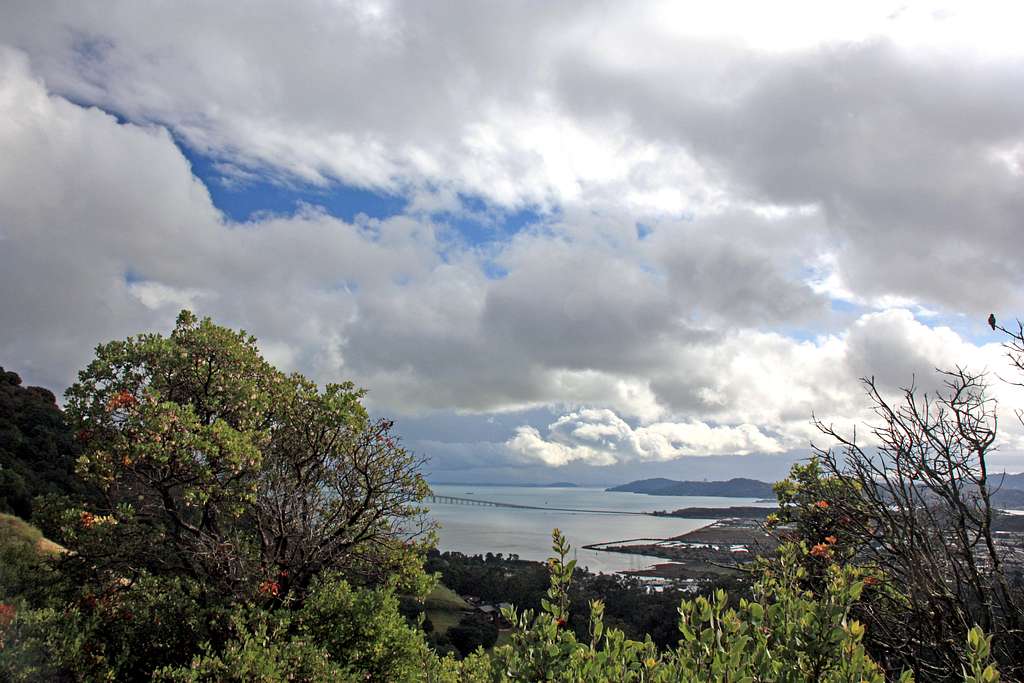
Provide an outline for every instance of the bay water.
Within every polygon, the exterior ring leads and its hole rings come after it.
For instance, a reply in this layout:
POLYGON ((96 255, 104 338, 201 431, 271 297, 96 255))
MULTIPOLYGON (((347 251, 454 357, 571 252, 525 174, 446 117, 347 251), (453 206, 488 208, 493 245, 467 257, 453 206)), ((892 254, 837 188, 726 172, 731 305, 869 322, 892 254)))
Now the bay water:
POLYGON ((457 551, 468 555, 492 553, 517 554, 520 559, 542 561, 551 556, 551 530, 556 527, 562 531, 572 547, 571 558, 577 560, 578 566, 605 573, 642 569, 667 560, 646 556, 584 549, 585 545, 637 539, 663 539, 681 535, 716 521, 627 514, 604 514, 596 512, 569 512, 552 509, 601 510, 623 512, 645 512, 693 507, 719 508, 758 505, 756 499, 688 496, 655 496, 583 487, 520 487, 465 484, 431 484, 434 495, 527 506, 543 509, 526 509, 491 507, 440 502, 429 503, 431 517, 440 524, 438 549, 442 551, 457 551))

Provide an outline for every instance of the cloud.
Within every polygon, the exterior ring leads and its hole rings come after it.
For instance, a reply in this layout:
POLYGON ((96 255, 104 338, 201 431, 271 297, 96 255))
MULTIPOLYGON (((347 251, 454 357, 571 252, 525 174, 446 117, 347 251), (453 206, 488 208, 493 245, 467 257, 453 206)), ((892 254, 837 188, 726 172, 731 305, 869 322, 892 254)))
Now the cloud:
POLYGON ((546 215, 571 214, 575 207, 621 218, 621 227, 685 218, 693 225, 665 256, 674 291, 689 292, 704 316, 724 312, 757 325, 804 319, 815 304, 815 292, 794 286, 798 273, 820 258, 830 258, 829 274, 851 301, 909 303, 985 316, 992 307, 1020 308, 1024 248, 1017 236, 1023 205, 1018 159, 1024 140, 1024 53, 1005 35, 1020 13, 1007 6, 908 8, 897 2, 871 3, 834 13, 800 1, 762 12, 743 3, 742 9, 682 8, 670 3, 521 6, 303 2, 282 13, 274 2, 205 7, 114 2, 100 11, 81 3, 38 2, 5 8, 0 37, 25 50, 50 90, 118 112, 132 121, 161 123, 193 148, 213 156, 229 184, 261 172, 330 187, 336 182, 403 195, 418 212, 459 203, 459 196, 479 197, 501 208, 534 206, 546 215), (761 231, 734 226, 752 222, 746 211, 790 213, 791 221, 761 220, 761 231), (766 245, 779 240, 802 255, 803 265, 777 253, 766 259, 766 245), (803 230, 779 229, 772 224, 802 224, 803 230), (719 232, 744 238, 715 242, 719 232))
POLYGON ((509 449, 527 458, 532 458, 553 466, 562 466, 574 461, 603 466, 632 461, 666 461, 688 456, 763 453, 778 453, 783 451, 778 442, 751 424, 731 426, 712 426, 702 422, 670 423, 662 422, 634 428, 610 410, 585 409, 562 416, 549 426, 546 439, 532 426, 521 426, 506 444, 509 449))
MULTIPOLYGON (((262 170, 329 187, 333 181, 407 196, 425 211, 468 194, 505 208, 531 206, 553 213, 575 205, 637 217, 709 217, 743 207, 815 208, 827 243, 801 236, 806 261, 829 252, 844 283, 861 300, 902 300, 985 315, 994 303, 1020 308, 1023 249, 1016 233, 1023 205, 1017 159, 1024 140, 1024 54, 1006 32, 1021 16, 1009 5, 906 7, 900 2, 865 3, 839 11, 804 2, 785 3, 765 13, 744 3, 719 9, 663 3, 524 6, 298 2, 286 12, 270 2, 204 7, 113 2, 100 11, 81 3, 38 2, 6 8, 0 36, 26 50, 51 89, 80 101, 99 104, 136 121, 161 123, 194 148, 219 158, 228 183, 262 170), (944 274, 970 272, 969 286, 944 274)), ((771 321, 805 310, 808 296, 784 290, 773 308, 745 307, 742 312, 771 321)), ((712 250, 708 261, 681 271, 698 277, 704 269, 749 269, 752 262, 712 250)), ((740 288, 720 296, 738 308, 748 290, 740 288)))
POLYGON ((185 308, 191 309, 196 307, 198 301, 209 294, 196 289, 186 288, 185 289, 172 287, 158 282, 130 282, 128 286, 129 292, 145 306, 153 310, 166 309, 179 310, 185 308))
POLYGON ((51 96, 33 75, 23 54, 0 49, 0 218, 3 246, 0 250, 0 286, 6 294, 0 301, 0 356, 35 380, 57 388, 68 384, 96 343, 149 329, 166 329, 172 324, 176 308, 187 304, 228 324, 250 328, 299 368, 323 380, 346 377, 342 348, 346 325, 358 314, 352 282, 370 290, 428 271, 440 261, 431 224, 405 218, 349 224, 309 207, 290 217, 270 217, 241 226, 225 221, 165 129, 118 123, 112 116, 51 96))
MULTIPOLYGON (((1007 28, 1019 24, 1001 10, 961 8, 940 15, 890 2, 862 3, 832 18, 811 2, 760 10, 679 9, 677 3, 557 6, 299 2, 286 13, 270 2, 218 6, 63 3, 16 3, 1 10, 0 81, 0 358, 32 380, 59 389, 71 381, 97 342, 170 326, 176 308, 184 305, 256 334, 273 361, 325 381, 350 378, 369 388, 373 409, 420 419, 464 416, 460 431, 494 416, 529 416, 482 438, 435 434, 422 442, 454 461, 522 468, 525 463, 663 463, 693 455, 800 449, 814 436, 810 413, 852 424, 866 417, 857 377, 874 374, 889 391, 911 381, 934 388, 934 368, 958 363, 998 371, 1006 365, 982 322, 990 311, 1007 318, 1024 303, 1020 150, 1024 148, 1023 53, 1007 28), (314 205, 236 223, 217 209, 181 147, 236 189, 260 179, 314 185, 327 194, 343 186, 385 191, 406 205, 397 215, 340 220, 314 205), (502 220, 524 206, 535 219, 514 227, 502 220), (486 236, 463 233, 459 221, 476 217, 486 236)), ((1019 395, 999 385, 995 391, 1006 408, 1024 405, 1019 395)))
POLYGON ((1 254, 5 321, 0 346, 7 360, 56 388, 66 384, 96 342, 171 324, 175 307, 190 304, 221 321, 255 331, 277 360, 322 380, 352 378, 370 388, 374 405, 399 414, 450 409, 481 413, 545 406, 595 407, 647 424, 697 421, 720 425, 754 424, 783 435, 789 448, 811 413, 855 415, 860 397, 855 378, 876 373, 894 386, 955 362, 1000 362, 950 329, 925 325, 901 309, 837 320, 838 331, 802 340, 770 329, 774 325, 821 324, 829 320, 799 267, 801 247, 819 227, 813 211, 769 216, 741 210, 700 223, 662 220, 642 240, 621 214, 604 219, 576 211, 521 232, 488 252, 444 236, 444 230, 418 216, 346 223, 308 206, 292 216, 269 216, 240 225, 224 220, 164 129, 125 124, 47 93, 19 53, 7 51, 2 58, 1 199, 7 247, 1 254), (485 262, 496 261, 508 274, 496 279, 487 275, 485 262))
MULTIPOLYGON (((599 119, 614 111, 630 119, 634 130, 658 147, 683 146, 720 181, 728 205, 740 200, 784 207, 816 207, 823 223, 819 253, 832 256, 835 271, 858 296, 873 299, 889 295, 981 313, 994 300, 1020 306, 1020 266, 1024 251, 1015 236, 1021 201, 1019 174, 1004 161, 1024 140, 1024 80, 1020 55, 982 61, 976 54, 945 50, 915 51, 881 39, 828 45, 780 54, 752 54, 720 83, 724 91, 715 99, 691 88, 665 89, 666 74, 656 70, 614 69, 582 60, 563 72, 563 101, 585 120, 599 119), (970 273, 969 282, 945 276, 948 272, 970 273)), ((680 46, 678 58, 689 48, 680 46)))

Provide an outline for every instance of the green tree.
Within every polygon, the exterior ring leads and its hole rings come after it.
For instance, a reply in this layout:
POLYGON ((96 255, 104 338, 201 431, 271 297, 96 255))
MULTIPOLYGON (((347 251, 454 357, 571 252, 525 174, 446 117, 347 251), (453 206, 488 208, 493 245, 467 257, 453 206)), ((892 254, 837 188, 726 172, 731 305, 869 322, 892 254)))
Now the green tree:
POLYGON ((0 367, 0 512, 12 513, 29 520, 33 514, 33 498, 45 495, 80 495, 84 493, 82 485, 74 478, 74 464, 77 452, 72 432, 52 393, 41 387, 23 387, 19 375, 0 367))
POLYGON ((66 540, 83 572, 123 581, 145 574, 188 576, 231 597, 255 596, 273 604, 300 603, 314 578, 326 570, 338 570, 359 581, 377 582, 419 577, 420 551, 432 542, 432 531, 419 504, 429 489, 418 472, 419 460, 401 447, 389 420, 370 420, 360 401, 365 393, 349 383, 328 385, 322 390, 300 374, 284 375, 261 357, 254 338, 182 311, 171 335, 146 334, 98 346, 94 359, 67 392, 67 412, 82 448, 77 471, 103 492, 104 505, 68 512, 66 540))
POLYGON ((490 619, 475 615, 463 617, 458 624, 449 628, 447 635, 450 642, 464 657, 480 647, 487 649, 494 645, 498 636, 498 628, 490 619))

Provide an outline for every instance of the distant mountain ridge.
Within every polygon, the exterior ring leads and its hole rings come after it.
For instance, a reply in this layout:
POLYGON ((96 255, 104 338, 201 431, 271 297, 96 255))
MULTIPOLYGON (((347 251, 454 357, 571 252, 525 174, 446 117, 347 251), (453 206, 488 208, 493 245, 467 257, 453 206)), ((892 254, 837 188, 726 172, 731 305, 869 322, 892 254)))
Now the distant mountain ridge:
POLYGON ((996 508, 1018 510, 1024 509, 1024 491, 1004 485, 1004 486, 992 494, 992 503, 996 508))
POLYGON ((992 502, 997 508, 1019 510, 1024 508, 1024 473, 1013 474, 1000 473, 989 475, 989 486, 995 491, 992 495, 992 502))
MULTIPOLYGON (((648 478, 634 481, 605 489, 608 491, 637 493, 651 495, 737 497, 745 498, 774 499, 775 495, 771 483, 745 478, 735 478, 725 481, 681 481, 664 478, 648 478)), ((993 494, 993 503, 996 507, 1006 509, 1024 509, 1024 473, 1016 474, 1006 474, 1000 473, 990 475, 990 486, 997 489, 993 494)))
POLYGON ((606 489, 608 491, 629 492, 653 495, 700 496, 758 498, 775 498, 771 483, 745 478, 735 478, 725 481, 680 481, 663 478, 652 478, 639 480, 606 489))
POLYGON ((1010 474, 1002 473, 990 474, 989 477, 992 486, 1001 486, 1002 489, 1007 489, 1024 490, 1024 473, 1010 474))

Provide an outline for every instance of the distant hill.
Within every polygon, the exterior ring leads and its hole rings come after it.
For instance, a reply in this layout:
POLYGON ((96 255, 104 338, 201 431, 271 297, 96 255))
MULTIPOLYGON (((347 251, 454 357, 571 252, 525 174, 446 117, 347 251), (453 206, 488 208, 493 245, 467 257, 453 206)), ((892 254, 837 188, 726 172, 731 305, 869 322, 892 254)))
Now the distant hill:
POLYGON ((686 483, 664 478, 651 478, 647 479, 638 480, 606 489, 608 491, 620 491, 637 493, 654 494, 676 485, 680 485, 686 483))
POLYGON ((679 481, 663 478, 653 478, 640 480, 605 489, 611 491, 641 493, 651 495, 697 496, 760 498, 774 498, 772 484, 747 478, 734 478, 727 481, 679 481))
POLYGON ((1005 485, 992 495, 992 505, 997 508, 1019 510, 1024 509, 1024 490, 1012 489, 1005 485))
POLYGON ((777 512, 777 508, 744 506, 733 506, 724 508, 690 507, 675 510, 671 512, 663 511, 654 511, 652 515, 693 519, 712 519, 716 520, 725 519, 745 519, 764 520, 770 513, 777 512))
MULTIPOLYGON (((990 488, 992 506, 998 509, 1011 510, 1024 510, 1024 488, 1016 488, 1020 486, 1024 487, 1024 478, 1020 475, 1006 475, 1006 479, 1000 484, 1001 474, 989 475, 988 483, 990 488)), ((977 491, 969 484, 964 484, 968 495, 976 495, 977 491)), ((922 496, 926 498, 930 495, 926 490, 922 490, 922 496)))
POLYGON ((1000 486, 1004 490, 1009 489, 1020 490, 1024 490, 1024 473, 1012 474, 1004 474, 990 474, 989 477, 994 486, 1000 486))

